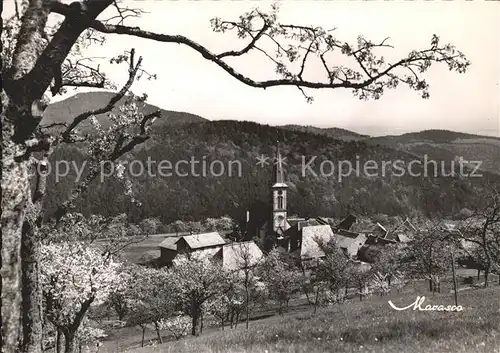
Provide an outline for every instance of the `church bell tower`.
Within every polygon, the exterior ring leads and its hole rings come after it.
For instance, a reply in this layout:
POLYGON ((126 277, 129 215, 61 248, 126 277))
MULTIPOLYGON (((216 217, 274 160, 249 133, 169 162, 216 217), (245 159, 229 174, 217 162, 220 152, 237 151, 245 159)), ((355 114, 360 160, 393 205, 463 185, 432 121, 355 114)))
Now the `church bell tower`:
POLYGON ((284 182, 283 159, 281 155, 278 141, 273 173, 273 183, 271 188, 272 198, 272 231, 281 236, 288 227, 287 218, 287 193, 288 185, 284 182))

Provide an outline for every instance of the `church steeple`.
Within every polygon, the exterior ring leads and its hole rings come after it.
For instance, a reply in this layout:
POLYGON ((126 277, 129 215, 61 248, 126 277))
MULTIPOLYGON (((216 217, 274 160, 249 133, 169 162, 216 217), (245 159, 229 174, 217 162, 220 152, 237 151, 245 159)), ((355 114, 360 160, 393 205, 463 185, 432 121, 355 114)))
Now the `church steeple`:
POLYGON ((274 174, 274 184, 284 184, 284 183, 283 160, 280 152, 279 145, 279 141, 277 141, 277 147, 275 167, 274 174))
POLYGON ((281 155, 279 147, 279 142, 278 140, 274 165, 272 187, 271 186, 272 200, 272 229, 276 234, 280 235, 288 228, 287 217, 287 192, 288 186, 285 182, 284 177, 284 171, 283 169, 284 159, 281 155))

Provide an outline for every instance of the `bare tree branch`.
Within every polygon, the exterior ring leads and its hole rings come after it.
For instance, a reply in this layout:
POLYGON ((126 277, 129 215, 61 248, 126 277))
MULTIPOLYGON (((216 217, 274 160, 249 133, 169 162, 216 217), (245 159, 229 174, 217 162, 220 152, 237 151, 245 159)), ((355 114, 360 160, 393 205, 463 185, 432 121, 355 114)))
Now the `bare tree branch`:
POLYGON ((100 108, 85 112, 77 116, 73 120, 67 128, 61 135, 62 140, 67 140, 70 136, 75 127, 76 127, 83 121, 92 116, 105 113, 110 112, 114 107, 125 95, 129 90, 135 79, 138 70, 142 62, 142 58, 141 56, 136 64, 134 62, 135 49, 132 49, 130 54, 129 73, 129 77, 127 81, 120 91, 113 96, 105 107, 100 108))

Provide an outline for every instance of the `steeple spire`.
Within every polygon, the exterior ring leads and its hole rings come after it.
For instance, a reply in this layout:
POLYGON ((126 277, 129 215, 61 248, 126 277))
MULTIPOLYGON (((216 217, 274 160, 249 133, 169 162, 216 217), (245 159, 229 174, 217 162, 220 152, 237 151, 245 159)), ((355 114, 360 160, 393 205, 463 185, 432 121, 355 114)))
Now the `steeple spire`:
POLYGON ((275 177, 274 183, 277 184, 283 184, 284 182, 283 162, 283 160, 280 151, 279 144, 279 140, 277 140, 276 164, 274 177, 275 177))

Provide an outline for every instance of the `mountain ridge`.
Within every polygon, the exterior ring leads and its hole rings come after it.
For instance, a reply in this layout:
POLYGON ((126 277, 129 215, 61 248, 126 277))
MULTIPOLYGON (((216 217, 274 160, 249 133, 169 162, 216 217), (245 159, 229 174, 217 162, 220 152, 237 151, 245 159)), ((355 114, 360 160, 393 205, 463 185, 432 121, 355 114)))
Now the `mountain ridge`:
MULTIPOLYGON (((321 165, 330 166, 339 161, 360 162, 373 161, 378 162, 403 160, 405 164, 420 157, 415 151, 402 148, 393 148, 369 139, 343 140, 324 134, 279 127, 245 121, 193 119, 191 115, 181 115, 174 125, 162 124, 151 130, 151 138, 138 148, 123 157, 123 161, 137 161, 147 166, 147 160, 175 163, 182 160, 187 161, 194 158, 198 161, 218 161, 224 165, 232 161, 240 161, 242 173, 215 175, 173 175, 169 176, 140 174, 131 178, 134 195, 141 205, 134 204, 124 192, 122 183, 112 178, 96 181, 77 203, 77 210, 85 214, 99 213, 106 215, 125 213, 139 221, 145 218, 157 217, 167 224, 177 220, 189 221, 229 215, 238 218, 256 202, 268 200, 272 173, 272 164, 266 168, 257 163, 260 156, 273 157, 278 137, 282 155, 287 157, 286 180, 290 187, 289 204, 291 214, 314 217, 321 216, 341 218, 351 212, 361 215, 376 214, 399 215, 424 214, 435 215, 439 213, 446 215, 457 214, 464 208, 472 208, 483 189, 484 182, 500 183, 500 174, 485 173, 482 179, 440 175, 434 177, 431 168, 430 176, 416 177, 410 175, 394 176, 390 169, 387 175, 370 176, 363 173, 342 178, 336 177, 339 170, 335 169, 328 175, 329 170, 321 172, 321 165), (304 167, 304 161, 317 160, 310 169, 304 167), (195 121, 186 122, 183 117, 195 121)), ((61 201, 65 199, 75 185, 75 175, 70 173, 67 177, 56 182, 53 175, 49 175, 49 188, 51 192, 45 203, 46 214, 50 215, 61 201)), ((50 163, 62 159, 81 163, 87 158, 85 149, 76 145, 59 147, 50 163)), ((447 154, 443 160, 449 165, 450 158, 447 154)))

